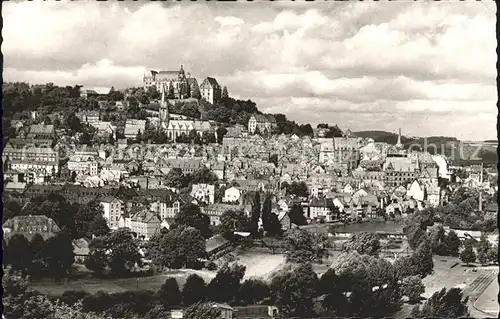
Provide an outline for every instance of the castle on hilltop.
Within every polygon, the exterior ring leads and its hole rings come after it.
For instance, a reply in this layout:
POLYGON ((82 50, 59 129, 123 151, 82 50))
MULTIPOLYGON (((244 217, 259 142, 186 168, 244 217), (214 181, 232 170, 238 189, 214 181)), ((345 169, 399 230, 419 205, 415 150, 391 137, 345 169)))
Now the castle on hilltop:
POLYGON ((150 71, 150 75, 144 75, 143 80, 143 85, 145 90, 151 87, 155 87, 159 92, 166 86, 167 94, 168 99, 183 99, 191 97, 194 97, 196 91, 200 92, 197 80, 188 73, 186 74, 182 65, 179 71, 150 71))
POLYGON ((143 75, 143 82, 144 90, 147 90, 148 88, 155 87, 158 92, 164 92, 161 90, 166 90, 166 98, 170 100, 175 99, 185 99, 190 98, 203 99, 212 104, 214 104, 221 100, 222 93, 222 89, 216 79, 212 77, 205 78, 201 85, 198 85, 198 81, 188 73, 186 74, 182 65, 179 71, 150 71, 150 75, 143 75))

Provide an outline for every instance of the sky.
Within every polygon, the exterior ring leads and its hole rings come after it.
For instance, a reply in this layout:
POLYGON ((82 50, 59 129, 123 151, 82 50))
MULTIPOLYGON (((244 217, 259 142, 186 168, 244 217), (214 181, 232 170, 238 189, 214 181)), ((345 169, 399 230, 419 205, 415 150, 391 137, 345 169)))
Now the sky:
POLYGON ((143 75, 150 70, 179 70, 181 63, 185 70, 200 81, 208 76, 215 77, 222 86, 227 86, 230 97, 256 101, 259 109, 264 112, 286 114, 289 119, 314 125, 321 123, 338 124, 342 129, 396 131, 400 128, 405 136, 452 136, 466 140, 496 139, 496 53, 495 20, 496 4, 492 1, 450 2, 410 1, 386 2, 307 2, 293 1, 220 3, 212 2, 100 2, 92 1, 41 2, 3 2, 3 27, 4 81, 24 81, 34 84, 53 82, 58 85, 81 85, 103 91, 111 87, 120 88, 142 86, 143 75))

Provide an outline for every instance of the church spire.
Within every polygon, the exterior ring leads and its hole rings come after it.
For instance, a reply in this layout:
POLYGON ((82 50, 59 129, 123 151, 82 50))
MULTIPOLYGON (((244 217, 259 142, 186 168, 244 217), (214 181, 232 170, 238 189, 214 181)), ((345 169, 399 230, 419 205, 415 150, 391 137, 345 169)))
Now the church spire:
POLYGON ((162 90, 161 101, 162 103, 166 101, 165 88, 165 83, 163 83, 162 86, 162 90))

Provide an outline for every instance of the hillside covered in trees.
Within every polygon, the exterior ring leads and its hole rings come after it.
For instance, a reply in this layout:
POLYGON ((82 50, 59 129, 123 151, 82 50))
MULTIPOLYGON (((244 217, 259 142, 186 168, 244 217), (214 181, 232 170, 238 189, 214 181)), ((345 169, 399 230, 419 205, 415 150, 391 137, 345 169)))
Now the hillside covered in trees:
MULTIPOLYGON (((101 94, 96 97, 84 98, 80 96, 81 85, 69 86, 59 86, 49 83, 42 85, 32 85, 22 82, 3 84, 3 119, 4 133, 8 138, 11 130, 10 123, 12 119, 29 119, 29 111, 38 111, 40 120, 46 122, 47 116, 58 113, 66 117, 78 111, 89 110, 100 110, 102 120, 109 121, 118 125, 123 124, 126 118, 145 119, 149 116, 147 110, 158 110, 161 95, 156 89, 130 88, 123 90, 116 90, 112 87, 108 94, 101 94), (128 106, 126 112, 117 112, 115 105, 115 101, 126 101, 128 106)), ((255 102, 248 100, 240 100, 229 97, 225 88, 225 93, 221 100, 214 105, 202 100, 198 100, 193 98, 184 100, 169 100, 169 108, 171 113, 218 122, 225 126, 239 124, 247 127, 251 114, 265 114, 258 109, 255 102)), ((311 124, 299 124, 288 119, 285 114, 273 114, 277 122, 277 133, 314 136, 311 124)), ((330 129, 334 134, 329 135, 341 135, 337 131, 330 129)))

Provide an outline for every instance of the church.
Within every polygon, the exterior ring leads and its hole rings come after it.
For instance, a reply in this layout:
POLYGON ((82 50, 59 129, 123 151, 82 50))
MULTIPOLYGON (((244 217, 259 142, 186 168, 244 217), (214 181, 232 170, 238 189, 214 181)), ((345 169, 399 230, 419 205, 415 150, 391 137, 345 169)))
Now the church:
POLYGON ((194 129, 201 136, 205 133, 212 133, 216 130, 209 121, 198 120, 179 115, 169 114, 167 91, 165 83, 160 89, 161 91, 161 97, 159 113, 159 122, 160 128, 166 131, 167 135, 171 140, 175 141, 175 139, 183 134, 188 135, 194 129))
POLYGON ((167 99, 183 99, 192 97, 195 91, 199 91, 198 81, 188 73, 186 75, 182 65, 179 71, 150 71, 150 75, 144 75, 143 80, 144 89, 146 90, 151 87, 155 87, 159 91, 165 86, 167 89, 167 99))

